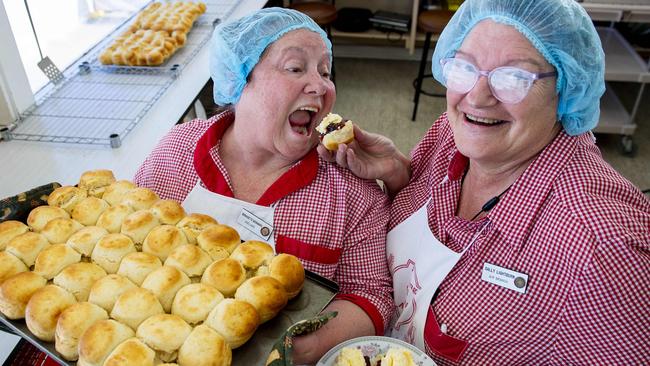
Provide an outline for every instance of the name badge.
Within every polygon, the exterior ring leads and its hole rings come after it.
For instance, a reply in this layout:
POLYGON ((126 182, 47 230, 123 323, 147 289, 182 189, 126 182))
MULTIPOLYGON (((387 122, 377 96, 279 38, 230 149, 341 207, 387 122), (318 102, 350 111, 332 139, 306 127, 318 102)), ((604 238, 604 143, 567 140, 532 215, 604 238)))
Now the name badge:
POLYGON ((481 278, 482 280, 520 293, 525 294, 528 286, 528 275, 526 274, 510 270, 502 267, 487 263, 484 263, 481 278))
POLYGON ((238 218, 237 223, 257 236, 268 241, 273 231, 273 226, 272 226, 251 212, 245 209, 242 209, 238 218))

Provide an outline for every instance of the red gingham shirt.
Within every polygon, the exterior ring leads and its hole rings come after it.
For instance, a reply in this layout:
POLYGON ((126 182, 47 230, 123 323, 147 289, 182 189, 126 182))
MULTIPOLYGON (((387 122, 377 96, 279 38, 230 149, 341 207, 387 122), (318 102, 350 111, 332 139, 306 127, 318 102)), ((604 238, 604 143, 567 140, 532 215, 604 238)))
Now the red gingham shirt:
POLYGON ((428 208, 428 221, 433 234, 450 249, 461 252, 485 224, 484 229, 442 283, 432 309, 438 324, 428 320, 425 335, 426 352, 440 365, 650 365, 650 202, 642 193, 604 161, 590 134, 573 137, 561 132, 540 154, 486 217, 476 222, 469 222, 455 215, 461 188, 461 179, 468 160, 457 152, 447 117, 444 113, 434 124, 412 153, 412 177, 409 185, 396 196, 392 207, 390 229, 404 220, 431 198, 428 208), (523 294, 480 280, 484 262, 527 274, 529 278, 527 292, 523 294), (456 341, 467 342, 458 363, 451 362, 444 348, 456 341), (442 324, 448 326, 446 334, 436 333, 435 327, 442 324))
MULTIPOLYGON (((338 283, 340 291, 336 298, 350 301, 361 307, 372 319, 377 334, 382 334, 393 310, 391 278, 387 266, 385 248, 386 227, 389 219, 389 200, 375 182, 359 179, 347 170, 321 160, 314 149, 269 188, 255 204, 275 207, 273 222, 276 251, 292 254, 300 258, 305 268, 338 283)), ((199 180, 210 191, 227 196, 233 196, 227 171, 221 161, 218 153, 221 136, 234 120, 234 114, 230 110, 208 120, 195 120, 176 126, 164 137, 139 169, 134 180, 138 185, 152 189, 162 198, 182 202, 199 180), (199 165, 199 173, 194 167, 199 165)))

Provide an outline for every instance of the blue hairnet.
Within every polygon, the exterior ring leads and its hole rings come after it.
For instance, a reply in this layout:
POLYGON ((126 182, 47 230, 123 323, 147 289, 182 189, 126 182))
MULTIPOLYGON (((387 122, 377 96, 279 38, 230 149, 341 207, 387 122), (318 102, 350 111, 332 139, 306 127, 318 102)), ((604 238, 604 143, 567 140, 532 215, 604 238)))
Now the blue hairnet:
POLYGON ((214 101, 219 105, 233 104, 238 102, 242 92, 247 82, 247 77, 259 61, 262 54, 268 46, 290 31, 301 29, 311 30, 319 34, 325 43, 331 56, 331 43, 328 39, 326 34, 313 20, 303 13, 294 10, 282 8, 265 8, 236 20, 218 25, 214 30, 211 41, 210 58, 210 71, 214 86, 214 101))
MULTIPOLYGON (((454 56, 464 39, 478 22, 487 19, 512 26, 522 33, 550 64, 558 71, 557 88, 559 98, 557 117, 561 122, 565 131, 571 135, 577 135, 592 129, 598 122, 600 110, 600 98, 605 91, 604 76, 604 54, 599 37, 586 11, 574 0, 466 0, 454 15, 439 37, 432 60, 432 72, 436 80, 444 84, 440 63, 440 59, 454 56)), ((495 43, 494 47, 504 47, 495 43)))

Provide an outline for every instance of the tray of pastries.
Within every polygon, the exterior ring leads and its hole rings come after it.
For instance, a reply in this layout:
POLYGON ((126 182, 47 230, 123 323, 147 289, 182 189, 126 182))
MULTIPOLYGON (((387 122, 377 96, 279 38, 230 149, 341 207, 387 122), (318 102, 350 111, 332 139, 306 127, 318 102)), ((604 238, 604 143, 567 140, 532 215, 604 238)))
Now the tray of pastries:
POLYGON ((84 172, 76 186, 65 186, 54 189, 47 197, 47 204, 33 208, 25 218, 10 218, 0 223, 0 321, 62 364, 86 366, 138 365, 142 366, 169 363, 181 365, 263 365, 273 344, 291 324, 319 313, 338 291, 334 283, 304 270, 299 260, 290 254, 276 254, 269 244, 258 241, 241 241, 236 229, 218 223, 218 219, 199 213, 187 213, 178 202, 161 199, 152 191, 125 180, 116 180, 109 169, 84 172))

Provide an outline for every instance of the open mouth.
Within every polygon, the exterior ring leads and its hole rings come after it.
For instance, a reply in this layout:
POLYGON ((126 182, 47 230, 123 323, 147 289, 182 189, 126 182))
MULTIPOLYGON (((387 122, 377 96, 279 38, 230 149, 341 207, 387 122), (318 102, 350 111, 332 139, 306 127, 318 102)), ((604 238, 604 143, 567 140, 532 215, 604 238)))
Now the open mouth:
POLYGON ((312 130, 311 126, 313 126, 315 122, 314 120, 317 113, 318 113, 319 109, 315 107, 306 106, 300 108, 289 115, 289 122, 292 130, 296 133, 307 137, 311 136, 312 130))
POLYGON ((509 121, 481 117, 475 116, 469 114, 465 114, 466 120, 468 122, 475 125, 484 126, 494 126, 502 124, 507 122, 509 121))

